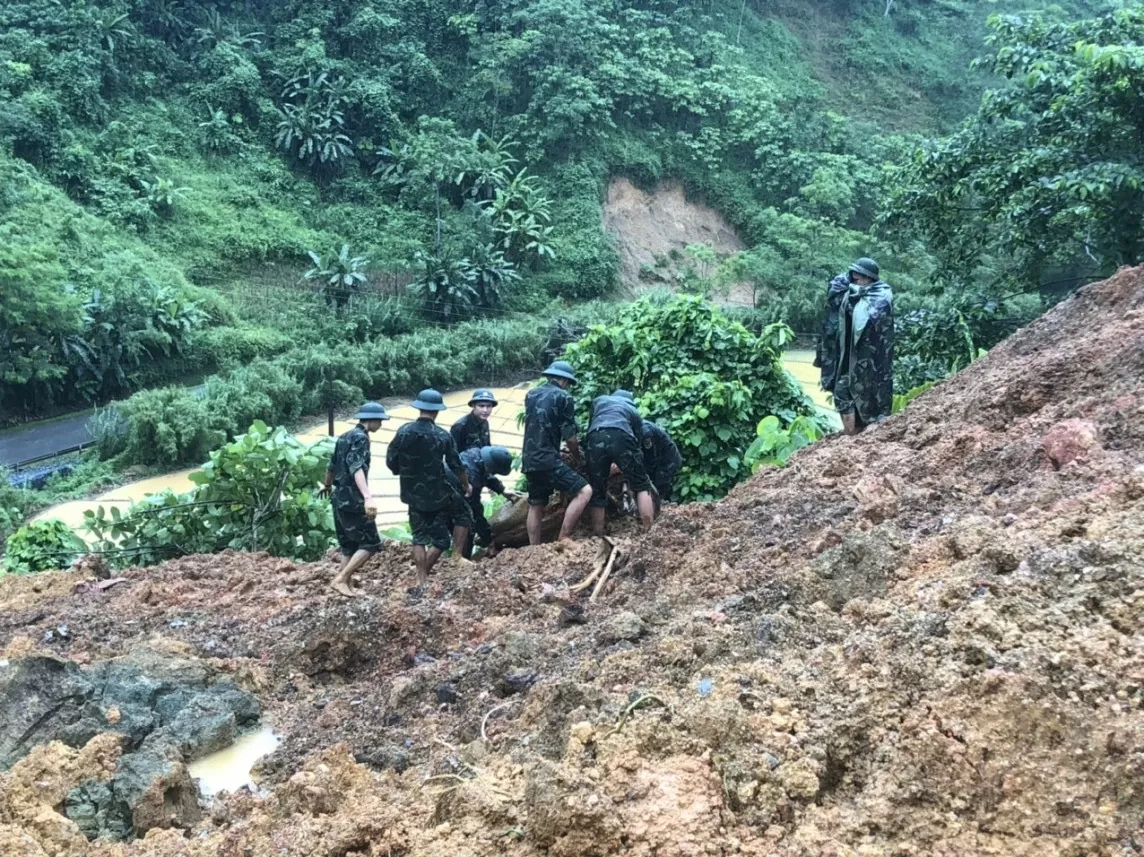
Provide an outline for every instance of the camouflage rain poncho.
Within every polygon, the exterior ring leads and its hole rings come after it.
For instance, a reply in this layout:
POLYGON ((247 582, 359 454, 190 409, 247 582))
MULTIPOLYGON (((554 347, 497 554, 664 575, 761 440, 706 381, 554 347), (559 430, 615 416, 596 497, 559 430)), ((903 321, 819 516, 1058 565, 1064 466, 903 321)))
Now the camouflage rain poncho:
POLYGON ((833 393, 839 413, 855 412, 863 424, 875 423, 891 414, 893 393, 893 295, 890 286, 881 280, 864 286, 853 285, 845 274, 832 279, 828 289, 826 313, 817 361, 821 369, 821 387, 833 393))

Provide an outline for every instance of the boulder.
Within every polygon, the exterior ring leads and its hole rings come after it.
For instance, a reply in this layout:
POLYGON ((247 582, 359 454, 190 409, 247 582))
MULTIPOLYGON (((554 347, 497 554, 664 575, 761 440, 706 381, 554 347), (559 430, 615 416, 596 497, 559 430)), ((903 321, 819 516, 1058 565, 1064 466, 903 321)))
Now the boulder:
POLYGON ((1058 470, 1067 464, 1086 457, 1095 449, 1100 449, 1099 434, 1096 425, 1090 421, 1078 419, 1068 419, 1053 425, 1043 438, 1042 445, 1054 468, 1058 470))

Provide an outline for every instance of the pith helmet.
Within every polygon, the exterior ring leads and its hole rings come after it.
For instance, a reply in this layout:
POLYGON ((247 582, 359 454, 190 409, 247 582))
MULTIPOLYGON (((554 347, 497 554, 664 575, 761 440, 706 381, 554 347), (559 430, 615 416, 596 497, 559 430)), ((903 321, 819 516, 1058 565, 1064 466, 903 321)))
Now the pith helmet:
POLYGON ((862 257, 849 267, 849 271, 878 280, 880 275, 880 269, 878 264, 873 259, 866 257, 862 257))
POLYGON ((388 420, 389 418, 387 413, 382 405, 376 402, 367 402, 361 406, 354 418, 362 421, 373 420, 388 420))
POLYGON ((506 475, 511 472, 512 462, 512 454, 508 449, 502 446, 486 446, 481 448, 481 457, 488 471, 495 475, 506 475))
POLYGON ((613 397, 624 399, 634 404, 635 399, 632 393, 626 390, 618 389, 613 392, 613 397))
POLYGON ((441 393, 433 389, 425 389, 419 393, 417 399, 412 403, 412 407, 420 411, 441 411, 446 409, 441 393))
POLYGON ((495 406, 498 403, 491 389, 485 388, 478 388, 473 394, 468 403, 471 406, 480 403, 489 403, 495 406))
POLYGON ((567 361, 556 360, 544 371, 543 375, 547 376, 563 378, 576 384, 576 380, 573 367, 567 361))

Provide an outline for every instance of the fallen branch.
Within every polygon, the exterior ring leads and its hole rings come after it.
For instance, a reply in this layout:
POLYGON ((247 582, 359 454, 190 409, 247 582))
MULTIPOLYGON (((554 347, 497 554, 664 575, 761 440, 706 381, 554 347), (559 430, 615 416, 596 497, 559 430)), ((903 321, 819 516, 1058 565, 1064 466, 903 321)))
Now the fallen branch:
POLYGON ((597 598, 613 569, 616 561, 621 552, 619 546, 613 545, 611 553, 600 577, 589 599, 590 602, 595 602, 597 598))
POLYGON ((608 560, 614 551, 615 547, 614 543, 607 537, 602 537, 597 551, 597 555, 594 561, 594 567, 592 572, 580 582, 569 587, 570 591, 574 592, 578 592, 583 590, 590 586, 598 577, 605 567, 608 560))
POLYGON ((621 714, 616 724, 604 737, 605 739, 616 733, 620 732, 632 713, 645 703, 654 701, 671 711, 671 707, 659 697, 653 694, 644 694, 628 705, 621 714))
POLYGON ((485 714, 481 722, 480 732, 481 740, 486 743, 488 743, 488 738, 486 732, 487 723, 492 714, 499 710, 507 707, 512 704, 513 700, 509 700, 496 706, 485 714))

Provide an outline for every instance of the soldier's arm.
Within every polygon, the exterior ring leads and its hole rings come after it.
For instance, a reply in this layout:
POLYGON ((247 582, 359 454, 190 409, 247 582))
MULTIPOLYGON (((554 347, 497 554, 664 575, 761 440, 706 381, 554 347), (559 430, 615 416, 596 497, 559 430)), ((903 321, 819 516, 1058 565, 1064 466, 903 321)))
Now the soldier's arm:
POLYGON ((450 427, 449 432, 454 441, 455 444, 459 449, 463 442, 463 429, 459 420, 450 427))
POLYGON ((370 503, 372 498, 365 470, 360 468, 354 472, 354 481, 366 504, 370 503))
POLYGON ((445 464, 458 477, 462 487, 464 497, 471 497, 472 490, 467 472, 463 466, 458 453, 456 444, 451 435, 446 434, 443 438, 444 449, 443 453, 445 464))
POLYGON ((665 444, 665 448, 661 451, 662 469, 673 477, 681 469, 683 462, 681 454, 677 446, 666 432, 664 436, 665 444))
POLYGON ((400 461, 400 447, 402 439, 401 431, 399 431, 389 445, 387 449, 386 460, 386 464, 389 470, 395 475, 399 475, 400 461))
POLYGON ((503 495, 506 490, 504 484, 497 476, 489 475, 485 483, 491 492, 503 495))
POLYGON ((578 428, 575 411, 575 403, 570 395, 565 395, 562 405, 563 412, 560 417, 561 421, 561 435, 566 444, 574 462, 578 463, 581 458, 581 453, 578 438, 578 428))

